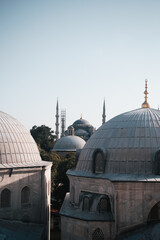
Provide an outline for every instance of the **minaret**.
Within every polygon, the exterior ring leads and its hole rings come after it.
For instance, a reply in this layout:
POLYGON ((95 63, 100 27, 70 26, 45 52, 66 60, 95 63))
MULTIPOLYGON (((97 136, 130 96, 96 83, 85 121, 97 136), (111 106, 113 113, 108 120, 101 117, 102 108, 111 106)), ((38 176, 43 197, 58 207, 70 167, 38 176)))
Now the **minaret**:
POLYGON ((102 119, 102 123, 103 125, 106 121, 105 107, 105 100, 104 98, 103 109, 102 119))
POLYGON ((56 129, 55 134, 56 132, 57 141, 59 138, 59 112, 58 99, 57 100, 56 113, 55 118, 56 116, 56 124, 55 122, 56 129))
POLYGON ((66 126, 66 110, 61 110, 61 137, 65 136, 65 132, 66 128, 65 130, 66 126))
POLYGON ((145 98, 144 96, 145 100, 141 107, 144 108, 150 108, 150 106, 148 102, 147 101, 147 97, 148 99, 147 94, 148 96, 147 85, 147 78, 145 81, 145 92, 144 90, 145 98))

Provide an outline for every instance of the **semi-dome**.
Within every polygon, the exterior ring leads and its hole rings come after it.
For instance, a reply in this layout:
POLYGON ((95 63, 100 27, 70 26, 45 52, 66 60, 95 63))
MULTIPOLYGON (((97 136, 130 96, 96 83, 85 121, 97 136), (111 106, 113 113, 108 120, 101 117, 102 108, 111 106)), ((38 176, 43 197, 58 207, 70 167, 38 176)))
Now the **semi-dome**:
POLYGON ((70 136, 65 136, 59 139, 54 146, 53 151, 68 152, 74 152, 79 149, 82 149, 84 146, 86 142, 81 138, 77 136, 73 136, 74 135, 70 136))
POLYGON ((79 129, 75 131, 75 135, 78 136, 83 136, 88 135, 88 132, 83 129, 79 129))
POLYGON ((39 166, 44 165, 45 162, 41 160, 41 158, 36 144, 29 131, 25 129, 25 127, 14 118, 11 116, 5 113, 0 111, 0 168, 21 167, 26 166, 24 167, 35 166, 39 166))
POLYGON ((87 142, 85 146, 82 150, 76 167, 76 171, 82 171, 86 173, 88 172, 92 173, 96 172, 96 165, 97 163, 98 172, 103 173, 109 174, 116 173, 124 173, 128 174, 132 173, 139 174, 156 174, 158 161, 160 155, 158 151, 160 148, 160 111, 155 109, 147 108, 141 108, 136 110, 135 110, 121 114, 113 118, 101 126, 90 138, 87 142))

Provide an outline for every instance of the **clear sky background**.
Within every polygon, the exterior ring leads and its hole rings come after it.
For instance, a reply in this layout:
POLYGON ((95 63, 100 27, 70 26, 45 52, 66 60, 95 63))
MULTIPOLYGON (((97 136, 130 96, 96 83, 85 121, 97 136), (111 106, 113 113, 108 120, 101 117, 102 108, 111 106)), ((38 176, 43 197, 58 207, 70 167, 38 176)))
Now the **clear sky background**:
POLYGON ((144 100, 144 91, 145 79, 148 79, 149 102, 152 108, 158 108, 160 101, 160 0, 58 0, 0 0, 0 109, 18 119, 27 129, 31 129, 33 125, 39 126, 44 124, 55 130, 55 116, 56 102, 58 97, 60 109, 66 109, 67 126, 71 124, 81 116, 97 128, 101 125, 103 101, 106 100, 106 110, 107 120, 121 113, 139 108, 144 100))

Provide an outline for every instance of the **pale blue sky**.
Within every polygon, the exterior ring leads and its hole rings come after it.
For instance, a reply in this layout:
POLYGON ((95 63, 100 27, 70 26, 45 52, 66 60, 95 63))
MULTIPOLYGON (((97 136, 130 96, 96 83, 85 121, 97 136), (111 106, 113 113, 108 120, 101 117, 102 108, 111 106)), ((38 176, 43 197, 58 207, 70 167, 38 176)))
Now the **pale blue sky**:
POLYGON ((106 100, 106 108, 107 120, 120 113, 139 108, 144 100, 144 84, 146 77, 148 80, 149 102, 152 108, 157 108, 160 103, 159 93, 160 81, 160 0, 154 0, 79 0, 0 0, 0 81, 1 85, 0 104, 0 109, 10 114, 22 122, 25 127, 29 129, 34 125, 39 125, 44 124, 55 130, 55 111, 57 96, 59 100, 59 105, 61 109, 66 109, 67 119, 67 125, 71 124, 80 117, 81 113, 84 118, 97 128, 101 125, 102 119, 102 108, 104 97, 106 100))

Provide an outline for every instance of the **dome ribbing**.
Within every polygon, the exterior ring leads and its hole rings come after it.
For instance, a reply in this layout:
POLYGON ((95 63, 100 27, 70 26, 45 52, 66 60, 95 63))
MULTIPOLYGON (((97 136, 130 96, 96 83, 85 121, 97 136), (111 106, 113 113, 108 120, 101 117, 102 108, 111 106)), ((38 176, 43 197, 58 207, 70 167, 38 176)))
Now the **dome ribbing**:
POLYGON ((0 112, 0 168, 10 167, 14 167, 38 165, 43 165, 44 163, 41 159, 37 146, 29 131, 25 129, 25 127, 14 118, 11 116, 3 112, 0 112))
POLYGON ((100 149, 104 152, 106 164, 104 173, 124 173, 131 174, 129 173, 144 174, 154 174, 155 168, 155 154, 160 148, 160 111, 155 109, 146 108, 139 109, 121 114, 113 118, 101 126, 91 137, 88 141, 83 149, 82 149, 76 169, 78 171, 92 172, 93 168, 93 154, 96 149, 100 149))

